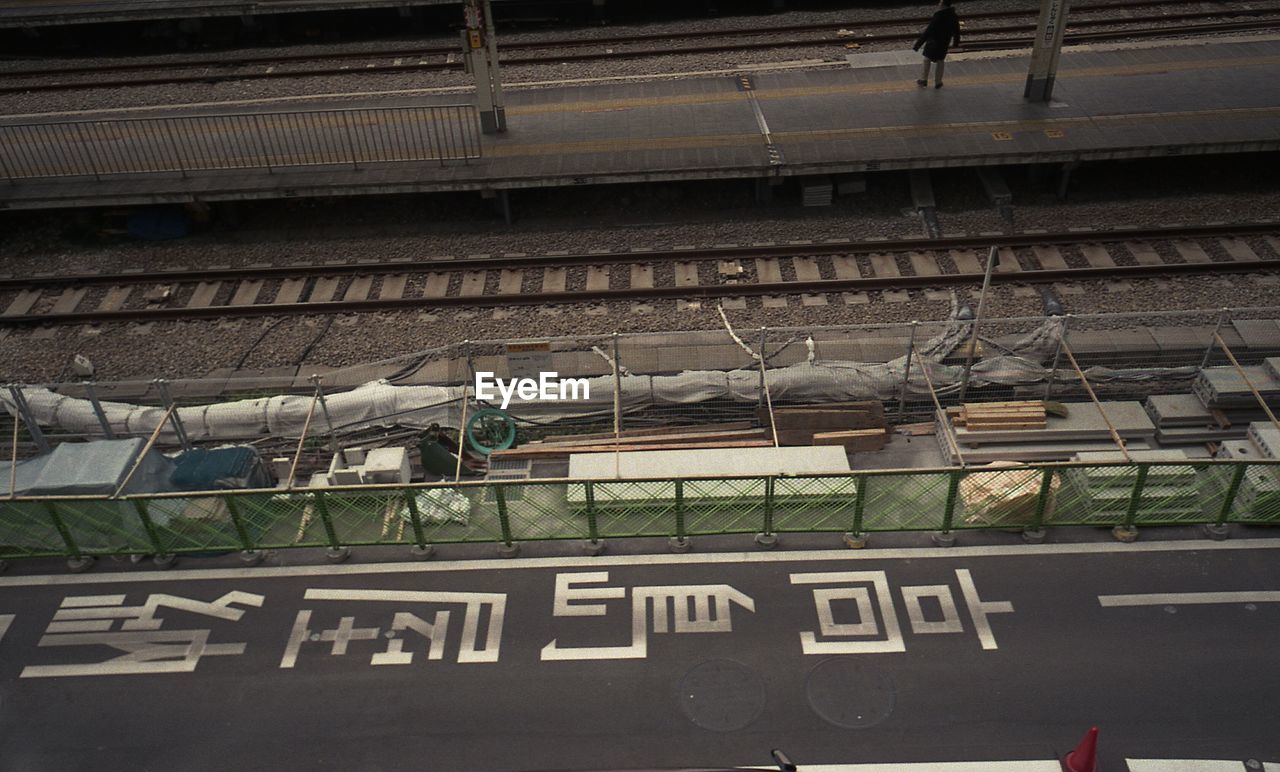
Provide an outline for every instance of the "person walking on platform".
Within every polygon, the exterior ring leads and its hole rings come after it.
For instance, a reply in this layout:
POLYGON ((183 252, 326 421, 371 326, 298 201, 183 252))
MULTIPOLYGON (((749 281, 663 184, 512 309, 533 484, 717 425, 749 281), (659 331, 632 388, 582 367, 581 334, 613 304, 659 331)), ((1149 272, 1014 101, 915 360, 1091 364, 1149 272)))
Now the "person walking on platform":
POLYGON ((913 50, 919 51, 923 45, 924 62, 922 76, 916 82, 919 87, 926 89, 931 65, 936 65, 935 76, 935 88, 942 88, 946 54, 950 46, 960 47, 960 24, 957 13, 953 7, 953 0, 940 0, 939 8, 933 15, 927 26, 913 46, 913 50))

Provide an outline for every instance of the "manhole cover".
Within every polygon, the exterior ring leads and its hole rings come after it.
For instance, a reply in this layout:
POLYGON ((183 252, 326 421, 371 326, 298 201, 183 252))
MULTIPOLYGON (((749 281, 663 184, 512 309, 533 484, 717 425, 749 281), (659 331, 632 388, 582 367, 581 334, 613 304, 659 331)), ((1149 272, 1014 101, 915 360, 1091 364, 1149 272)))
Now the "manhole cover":
POLYGON ((746 727, 759 717, 765 705, 765 689, 761 677, 749 667, 733 661, 720 659, 707 661, 694 667, 685 675, 680 684, 678 697, 682 710, 695 725, 713 731, 733 731, 746 727))
POLYGON ((876 670, 848 659, 832 658, 819 663, 809 674, 806 685, 807 698, 814 711, 825 720, 837 726, 855 729, 871 727, 885 720, 895 708, 896 694, 892 679, 876 670))

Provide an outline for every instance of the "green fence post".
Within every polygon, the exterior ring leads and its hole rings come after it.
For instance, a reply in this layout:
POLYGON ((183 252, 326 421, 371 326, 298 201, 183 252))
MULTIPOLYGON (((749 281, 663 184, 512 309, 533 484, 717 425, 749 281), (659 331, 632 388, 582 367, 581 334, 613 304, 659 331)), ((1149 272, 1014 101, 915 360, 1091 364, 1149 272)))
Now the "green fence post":
POLYGON ((858 475, 855 483, 856 487, 854 515, 850 531, 844 534, 844 542, 849 548, 860 549, 866 546, 868 537, 863 528, 866 492, 870 477, 866 475, 858 475))
POLYGON ((594 481, 586 481, 585 486, 587 509, 586 513, 588 526, 589 538, 583 545, 584 553, 591 555, 597 555, 604 551, 604 543, 599 538, 597 516, 595 505, 594 481))
POLYGON ((1215 523, 1206 525, 1204 529, 1207 535, 1214 540, 1225 540, 1229 534, 1229 529, 1226 522, 1230 514, 1247 470, 1247 463, 1236 463, 1215 523))
POLYGON ((93 557, 83 555, 68 528, 58 512, 54 502, 47 501, 43 503, 55 528, 58 532, 66 548, 68 560, 68 567, 74 572, 78 573, 87 570, 93 563, 93 557))
POLYGON ((167 568, 171 566, 175 559, 174 555, 165 553, 163 545, 159 537, 159 533, 152 519, 149 514, 146 500, 133 498, 132 502, 138 514, 153 550, 153 558, 156 565, 161 568, 167 568))
POLYGON ((499 484, 494 486, 494 492, 498 508, 499 521, 502 537, 502 543, 499 547, 499 554, 504 557, 514 557, 519 554, 519 544, 513 542, 505 494, 505 486, 499 484))
POLYGON ((935 532, 932 536, 933 542, 939 546, 953 546, 956 538, 952 532, 953 518, 955 506, 958 499, 960 481, 964 474, 963 470, 954 470, 949 473, 949 484, 941 532, 935 532))
POLYGON ((319 491, 313 494, 316 511, 320 516, 326 535, 329 546, 326 553, 327 558, 332 562, 341 562, 350 557, 350 549, 339 544, 338 538, 332 522, 325 495, 319 491))
POLYGON ((251 565, 255 565, 261 562, 265 557, 264 553, 255 549, 244 523, 239 505, 232 496, 224 495, 221 500, 226 507, 235 530, 242 549, 241 554, 242 561, 251 565))
POLYGON ((761 548, 770 549, 776 546, 778 540, 773 531, 774 499, 774 490, 775 478, 771 476, 765 478, 764 509, 763 531, 755 536, 755 541, 761 548))
POLYGON ((687 538, 685 518, 684 491, 684 481, 678 478, 674 481, 675 491, 675 520, 676 535, 669 539, 669 547, 672 552, 679 553, 687 553, 691 548, 691 544, 687 538))
POLYGON ((421 515, 416 502, 416 491, 412 490, 405 491, 406 505, 410 516, 410 520, 414 535, 415 543, 411 548, 412 553, 420 557, 429 557, 434 551, 432 545, 427 544, 421 519, 421 515))
POLYGON ((1045 534, 1043 526, 1049 498, 1052 492, 1052 484, 1056 469, 1046 467, 1043 471, 1032 524, 1023 530, 1022 537, 1024 541, 1030 544, 1042 543, 1045 539, 1045 534))
POLYGON ((1115 527, 1112 532, 1116 539, 1126 543, 1135 541, 1137 537, 1137 530, 1135 524, 1138 510, 1140 506, 1142 492, 1150 468, 1150 464, 1139 464, 1137 470, 1133 491, 1131 495, 1123 524, 1115 527))

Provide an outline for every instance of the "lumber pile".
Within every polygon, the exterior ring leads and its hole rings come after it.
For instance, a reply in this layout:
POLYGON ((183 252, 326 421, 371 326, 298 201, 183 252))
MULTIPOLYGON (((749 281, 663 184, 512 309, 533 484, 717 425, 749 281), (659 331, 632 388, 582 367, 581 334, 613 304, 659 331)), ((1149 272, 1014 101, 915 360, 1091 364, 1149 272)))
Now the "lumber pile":
POLYGON ((775 407, 771 419, 767 408, 757 409, 757 417, 763 426, 776 426, 779 445, 787 446, 814 445, 840 445, 851 451, 874 451, 883 449, 888 437, 888 424, 884 416, 883 403, 879 401, 854 402, 775 407))
POLYGON ((1123 401, 1101 403, 1105 416, 1091 403, 1070 404, 1048 403, 1040 427, 1019 426, 1026 414, 1002 423, 973 424, 966 420, 964 425, 958 425, 949 411, 938 411, 938 442, 944 458, 959 464, 958 449, 967 463, 975 464, 996 461, 1048 461, 1067 460, 1077 452, 1116 450, 1110 430, 1113 426, 1129 449, 1150 449, 1157 430, 1140 403, 1123 401))
POLYGON ((701 448, 727 449, 774 446, 767 429, 752 428, 750 422, 743 422, 695 426, 670 426, 625 430, 616 435, 610 432, 602 433, 553 436, 506 450, 496 451, 491 455, 491 460, 566 458, 573 454, 692 449, 701 448))
POLYGON ((947 409, 947 413, 953 425, 974 431, 995 430, 1044 429, 1048 423, 1045 406, 1042 401, 1008 401, 1010 402, 968 403, 961 406, 947 409))

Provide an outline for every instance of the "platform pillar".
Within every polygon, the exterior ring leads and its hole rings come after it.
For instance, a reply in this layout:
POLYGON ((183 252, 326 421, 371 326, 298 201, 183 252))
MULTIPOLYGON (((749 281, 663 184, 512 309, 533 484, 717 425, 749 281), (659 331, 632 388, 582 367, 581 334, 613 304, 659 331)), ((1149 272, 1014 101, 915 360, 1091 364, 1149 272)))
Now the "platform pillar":
POLYGON ((1024 94, 1024 98, 1030 101, 1047 103, 1051 100, 1067 19, 1070 0, 1040 0, 1040 12, 1024 94))
POLYGON ((482 132, 488 134, 506 132, 506 124, 495 30, 489 0, 466 0, 465 12, 466 28, 463 32, 464 52, 468 71, 474 75, 476 84, 477 102, 482 132))

